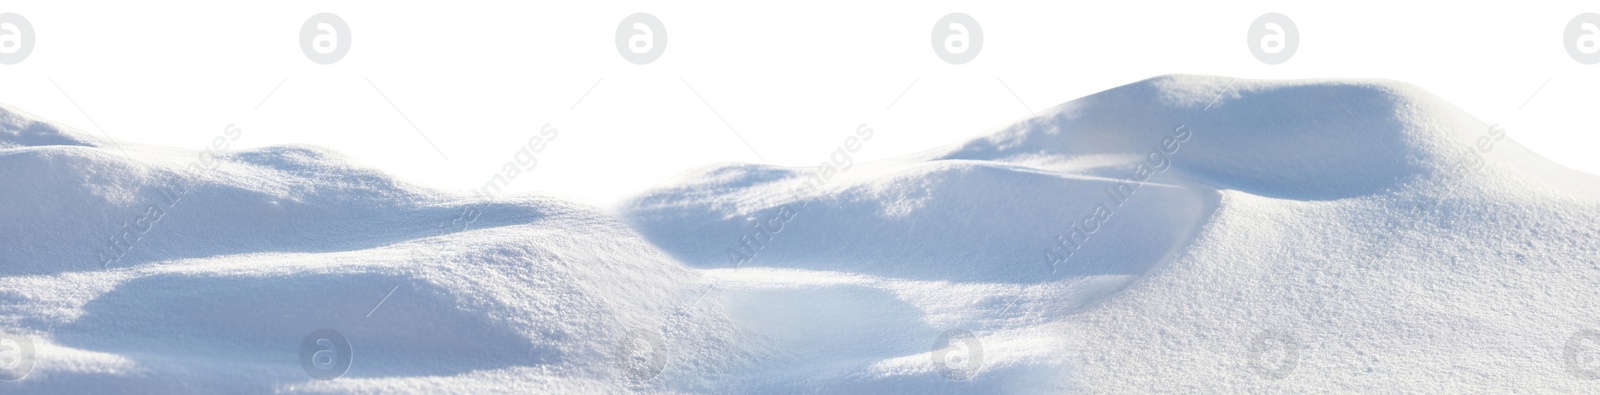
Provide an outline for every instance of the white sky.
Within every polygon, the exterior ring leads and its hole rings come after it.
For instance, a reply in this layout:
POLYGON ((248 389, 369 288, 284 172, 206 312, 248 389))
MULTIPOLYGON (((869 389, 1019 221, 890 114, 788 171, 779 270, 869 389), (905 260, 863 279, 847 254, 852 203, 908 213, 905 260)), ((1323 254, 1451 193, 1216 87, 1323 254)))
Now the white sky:
POLYGON ((914 1, 870 4, 848 1, 753 4, 746 2, 680 4, 622 1, 603 4, 412 4, 288 1, 251 4, 114 2, 86 5, 57 1, 14 0, 0 4, 0 11, 24 15, 36 29, 36 48, 20 65, 0 65, 0 101, 43 117, 120 140, 200 149, 232 122, 245 130, 235 149, 284 144, 318 144, 423 185, 464 190, 483 184, 545 122, 562 132, 539 157, 540 167, 516 180, 511 189, 610 204, 695 166, 718 162, 762 162, 781 165, 815 165, 862 122, 878 131, 858 158, 869 160, 905 155, 967 139, 1042 109, 1108 88, 1160 74, 1187 73, 1259 78, 1380 77, 1420 84, 1488 122, 1505 125, 1511 137, 1554 161, 1598 174, 1600 65, 1587 66, 1570 59, 1562 45, 1562 29, 1576 14, 1600 11, 1600 3, 1580 1, 1460 6, 1436 2, 1212 3, 914 1), (1245 47, 1247 24, 1268 11, 1292 17, 1302 36, 1295 58, 1275 67, 1258 62, 1245 47), (953 11, 975 16, 987 38, 973 62, 957 66, 941 62, 929 44, 933 22, 953 11), (635 65, 620 57, 613 41, 618 22, 637 11, 661 18, 670 36, 665 54, 653 64, 635 65), (302 22, 321 11, 339 15, 350 25, 352 41, 347 57, 332 66, 306 60, 297 43, 302 22))

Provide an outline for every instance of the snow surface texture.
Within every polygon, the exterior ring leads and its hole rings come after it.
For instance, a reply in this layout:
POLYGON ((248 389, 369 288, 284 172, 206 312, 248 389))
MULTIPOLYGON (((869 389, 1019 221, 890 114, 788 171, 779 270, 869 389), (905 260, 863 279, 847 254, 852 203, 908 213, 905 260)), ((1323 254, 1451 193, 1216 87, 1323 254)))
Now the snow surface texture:
POLYGON ((877 131, 860 130, 814 169, 730 164, 693 170, 607 211, 537 196, 481 197, 421 189, 316 148, 293 146, 229 152, 226 145, 244 131, 228 128, 204 152, 115 143, 0 106, 0 330, 33 344, 32 370, 0 391, 30 393, 125 392, 802 393, 1321 392, 1599 392, 1600 320, 1600 179, 1546 162, 1491 126, 1412 86, 1388 81, 1258 81, 1166 75, 1069 102, 958 145, 893 160, 856 164, 851 155, 877 131), (302 365, 302 341, 323 327, 347 337, 355 357, 337 380, 314 379, 302 365))

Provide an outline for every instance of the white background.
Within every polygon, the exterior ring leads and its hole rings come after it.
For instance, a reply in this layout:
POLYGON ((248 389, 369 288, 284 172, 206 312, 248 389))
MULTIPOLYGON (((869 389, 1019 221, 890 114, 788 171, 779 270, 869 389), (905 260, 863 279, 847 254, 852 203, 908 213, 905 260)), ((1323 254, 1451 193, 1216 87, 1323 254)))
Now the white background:
POLYGON ((1255 78, 1383 77, 1421 85, 1488 122, 1504 124, 1511 137, 1554 161, 1597 174, 1595 109, 1600 108, 1600 65, 1585 66, 1567 57, 1561 31, 1576 14, 1600 11, 1600 4, 1580 1, 1489 5, 1384 1, 1313 4, 1180 2, 862 2, 714 3, 609 2, 604 4, 417 4, 277 1, 246 5, 218 2, 194 3, 7 1, 0 9, 27 17, 36 31, 36 47, 26 62, 0 66, 0 102, 86 131, 124 141, 201 149, 229 123, 245 130, 235 149, 284 144, 321 145, 419 184, 464 190, 484 184, 543 123, 560 129, 533 172, 517 178, 510 189, 610 204, 695 166, 722 161, 815 166, 862 122, 878 131, 859 156, 863 161, 904 155, 968 139, 1047 107, 1130 82, 1171 72, 1255 78), (1260 64, 1245 47, 1247 24, 1265 12, 1283 12, 1297 24, 1302 38, 1295 57, 1282 65, 1260 64), (647 66, 628 63, 617 52, 613 38, 621 18, 636 12, 649 12, 664 22, 669 38, 664 56, 647 66), (298 42, 301 23, 321 11, 340 15, 351 27, 352 45, 344 60, 324 67, 305 59, 298 42), (951 12, 965 12, 978 20, 986 37, 976 61, 963 65, 945 64, 931 50, 933 22, 951 12))

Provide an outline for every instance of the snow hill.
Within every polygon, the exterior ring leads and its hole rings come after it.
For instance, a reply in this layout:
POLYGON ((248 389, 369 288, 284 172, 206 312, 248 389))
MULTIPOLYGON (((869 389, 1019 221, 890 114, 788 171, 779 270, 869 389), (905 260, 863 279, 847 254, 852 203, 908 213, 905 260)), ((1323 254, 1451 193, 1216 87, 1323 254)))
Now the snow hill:
MULTIPOLYGON (((1137 392, 1594 392, 1600 383, 1573 377, 1567 345, 1581 330, 1600 329, 1600 179, 1551 164, 1514 142, 1507 134, 1418 88, 1393 81, 1262 81, 1200 76, 1165 76, 1122 86, 1049 109, 961 144, 895 160, 861 164, 833 152, 815 169, 732 164, 695 169, 624 204, 619 211, 640 233, 689 266, 702 269, 727 287, 724 298, 735 321, 763 329, 780 353, 794 356, 745 381, 751 388, 784 392, 978 392, 982 393, 1137 392), (941 332, 970 330, 981 348, 982 366, 968 380, 938 382, 928 353, 941 332)), ((1578 355, 1579 368, 1600 371, 1600 362, 1578 355)))
POLYGON ((354 393, 707 393, 1414 392, 1596 392, 1600 348, 1600 305, 1600 178, 1555 166, 1515 143, 1514 137, 1415 87, 1391 81, 1263 81, 1201 76, 1163 76, 1087 96, 949 147, 891 160, 857 164, 853 144, 890 131, 860 130, 812 169, 729 163, 692 170, 607 211, 538 196, 492 198, 422 189, 311 146, 229 150, 243 130, 230 126, 200 151, 116 143, 0 106, 0 331, 30 339, 36 351, 31 373, 0 388, 21 393, 354 393), (348 372, 334 380, 313 379, 302 366, 302 341, 322 327, 341 332, 354 351, 348 372))

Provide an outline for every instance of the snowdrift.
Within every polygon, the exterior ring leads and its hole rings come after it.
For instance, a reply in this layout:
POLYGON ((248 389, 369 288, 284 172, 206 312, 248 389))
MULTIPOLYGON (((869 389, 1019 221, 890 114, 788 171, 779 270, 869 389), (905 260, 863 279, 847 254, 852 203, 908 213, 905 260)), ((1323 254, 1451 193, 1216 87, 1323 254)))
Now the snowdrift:
POLYGON ((921 318, 872 326, 907 329, 825 332, 832 343, 870 343, 815 357, 815 341, 781 340, 773 348, 797 361, 751 387, 782 392, 1061 392, 1311 392, 1594 391, 1596 383, 1575 378, 1568 343, 1593 323, 1592 287, 1600 283, 1596 264, 1600 179, 1551 164, 1515 143, 1505 130, 1477 119, 1417 87, 1391 81, 1256 81, 1221 77, 1165 76, 1123 86, 1060 105, 961 144, 893 160, 858 164, 832 157, 815 169, 726 164, 693 170, 620 206, 619 211, 640 233, 686 264, 731 282, 725 299, 740 322, 778 322, 812 331, 855 327, 909 311, 921 318), (890 300, 839 306, 821 295, 860 291, 861 286, 897 296, 890 300), (953 331, 969 331, 978 342, 946 350, 936 339, 953 331), (809 276, 844 276, 857 285, 820 284, 809 276), (737 315, 743 303, 759 304, 765 310, 737 315), (959 372, 941 385, 933 372, 959 372), (794 382, 821 375, 829 380, 794 382))
POLYGON ((607 211, 539 196, 491 198, 422 189, 315 147, 289 146, 237 151, 228 146, 247 131, 230 126, 199 151, 111 142, 0 106, 0 330, 31 340, 36 353, 28 376, 0 387, 23 393, 129 392, 740 393, 1381 392, 1595 392, 1589 334, 1600 312, 1592 292, 1600 282, 1600 179, 1553 165, 1515 143, 1515 133, 1486 123, 1413 86, 1387 80, 1263 81, 1198 76, 1163 76, 1096 93, 945 148, 870 164, 832 157, 815 169, 729 163, 690 170, 607 211), (318 329, 333 329, 349 340, 349 370, 333 381, 313 378, 302 345, 318 329))
POLYGON ((685 372, 669 383, 686 389, 702 388, 702 379, 738 359, 729 325, 714 302, 695 303, 701 277, 664 256, 621 223, 595 209, 541 197, 489 199, 427 191, 348 163, 334 153, 308 147, 278 147, 239 152, 211 149, 199 152, 121 144, 115 147, 5 107, 7 149, 0 150, 1 248, 0 321, 8 332, 32 335, 38 353, 35 369, 22 381, 0 384, 29 392, 344 392, 355 391, 494 392, 616 392, 637 386, 630 376, 663 368, 618 360, 632 343, 673 336, 675 346, 722 357, 664 361, 685 372), (342 378, 331 381, 312 380, 297 361, 301 339, 321 327, 337 330, 352 343, 354 361, 342 378))

